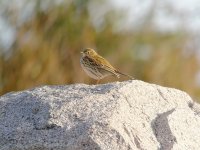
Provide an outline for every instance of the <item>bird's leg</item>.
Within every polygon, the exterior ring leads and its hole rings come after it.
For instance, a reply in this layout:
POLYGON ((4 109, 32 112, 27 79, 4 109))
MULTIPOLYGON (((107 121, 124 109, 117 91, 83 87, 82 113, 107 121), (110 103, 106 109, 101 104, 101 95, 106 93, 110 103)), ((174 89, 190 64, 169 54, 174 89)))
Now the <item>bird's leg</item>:
POLYGON ((96 84, 98 84, 100 80, 101 79, 97 80, 96 84))

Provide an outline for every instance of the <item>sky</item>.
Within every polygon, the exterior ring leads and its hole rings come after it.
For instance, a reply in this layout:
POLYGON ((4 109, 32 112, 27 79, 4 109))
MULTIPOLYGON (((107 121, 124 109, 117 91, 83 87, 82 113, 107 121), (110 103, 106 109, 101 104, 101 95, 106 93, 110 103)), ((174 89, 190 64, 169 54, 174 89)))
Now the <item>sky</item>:
MULTIPOLYGON (((103 24, 95 24, 98 20, 103 22, 102 15, 103 17, 104 13, 110 9, 111 6, 118 10, 123 12, 126 16, 126 17, 121 24, 119 22, 118 26, 119 30, 129 29, 133 30, 138 28, 147 18, 149 13, 154 12, 153 23, 156 29, 162 32, 173 32, 179 30, 187 30, 196 36, 197 43, 200 43, 198 40, 200 39, 200 4, 199 0, 161 0, 163 1, 155 0, 156 1, 150 0, 109 0, 107 2, 108 6, 105 10, 104 6, 98 5, 94 8, 92 4, 87 8, 90 9, 91 15, 93 17, 94 21, 93 21, 95 26, 100 26, 103 24), (99 13, 97 15, 96 11, 97 9, 99 13), (156 7, 151 7, 154 5, 156 7)), ((8 21, 6 20, 5 16, 2 15, 5 8, 14 9, 12 8, 13 4, 20 12, 19 20, 17 25, 27 20, 27 19, 31 19, 31 15, 33 12, 34 5, 34 0, 27 2, 27 0, 11 0, 9 1, 5 0, 1 0, 0 5, 1 9, 0 10, 0 43, 4 48, 5 52, 11 46, 15 38, 15 34, 17 29, 18 28, 10 26, 8 21)), ((51 0, 45 0, 43 5, 41 9, 46 9, 46 3, 51 3, 51 0)), ((56 4, 60 3, 64 0, 59 0, 57 1, 52 1, 56 4)))
POLYGON ((163 1, 155 0, 156 1, 148 0, 122 0, 124 1, 118 0, 110 0, 110 1, 116 8, 124 10, 127 10, 127 14, 128 18, 127 20, 129 23, 129 27, 132 27, 137 25, 138 20, 143 20, 150 10, 153 3, 156 5, 154 10, 155 14, 154 20, 155 26, 159 28, 160 30, 169 31, 174 31, 181 28, 186 28, 193 32, 197 32, 196 31, 200 32, 200 1, 198 0, 161 0, 163 1))

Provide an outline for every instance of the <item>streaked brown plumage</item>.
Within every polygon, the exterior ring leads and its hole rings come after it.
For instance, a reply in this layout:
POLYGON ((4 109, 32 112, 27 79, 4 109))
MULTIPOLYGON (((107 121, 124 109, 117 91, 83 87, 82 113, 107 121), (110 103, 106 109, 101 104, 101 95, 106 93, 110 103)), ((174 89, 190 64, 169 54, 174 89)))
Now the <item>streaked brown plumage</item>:
POLYGON ((98 54, 97 53, 97 52, 92 49, 88 48, 86 48, 82 53, 81 51, 82 57, 81 55, 80 63, 84 71, 92 78, 97 80, 97 84, 99 81, 99 80, 105 78, 105 77, 110 75, 114 75, 118 78, 122 75, 129 77, 130 79, 134 79, 133 77, 126 74, 122 73, 113 67, 108 61, 98 54))

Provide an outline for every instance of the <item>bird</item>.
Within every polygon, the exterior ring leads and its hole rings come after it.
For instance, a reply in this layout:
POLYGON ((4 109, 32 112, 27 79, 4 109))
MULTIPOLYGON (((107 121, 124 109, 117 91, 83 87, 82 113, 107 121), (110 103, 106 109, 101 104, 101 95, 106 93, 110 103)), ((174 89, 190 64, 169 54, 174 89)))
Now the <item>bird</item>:
POLYGON ((95 83, 98 84, 100 80, 108 76, 113 75, 117 77, 118 78, 120 78, 120 74, 121 75, 125 76, 133 80, 135 79, 131 76, 123 73, 113 67, 106 59, 101 56, 93 49, 89 48, 85 48, 81 53, 80 63, 82 68, 86 73, 88 76, 98 81, 95 83))

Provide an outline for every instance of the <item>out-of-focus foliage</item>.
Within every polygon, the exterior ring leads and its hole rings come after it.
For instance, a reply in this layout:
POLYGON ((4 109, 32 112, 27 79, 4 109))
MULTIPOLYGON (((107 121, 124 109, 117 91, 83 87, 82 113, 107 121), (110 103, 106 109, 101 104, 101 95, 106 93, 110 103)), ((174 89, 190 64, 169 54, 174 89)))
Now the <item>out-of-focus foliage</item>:
MULTIPOLYGON (((86 47, 97 49, 99 53, 108 59, 116 68, 133 76, 138 79, 157 84, 178 88, 186 91, 195 97, 200 97, 199 85, 195 84, 199 66, 195 52, 191 49, 185 50, 186 45, 189 41, 188 34, 181 32, 164 34, 157 31, 150 25, 146 25, 140 30, 132 32, 114 32, 113 27, 115 23, 113 19, 120 19, 119 13, 111 9, 105 16, 103 27, 98 30, 93 26, 88 9, 89 0, 87 1, 78 0, 68 3, 49 7, 49 9, 43 10, 39 9, 40 5, 40 0, 35 8, 35 14, 33 18, 25 22, 18 28, 17 33, 16 40, 10 51, 13 53, 7 58, 2 52, 0 55, 0 94, 15 90, 20 90, 41 85, 50 84, 95 83, 95 81, 89 78, 82 70, 79 63, 80 55, 80 51, 86 47)), ((101 81, 101 83, 116 81, 114 77, 109 77, 101 81)), ((127 80, 123 76, 120 80, 127 80)), ((152 24, 150 20, 146 24, 152 24)), ((15 14, 10 14, 11 17, 15 14)))

